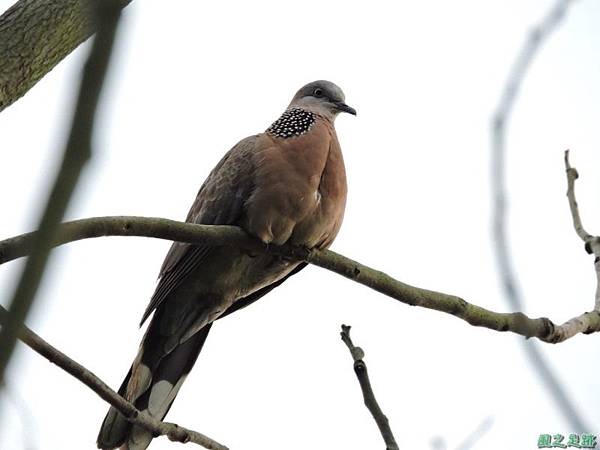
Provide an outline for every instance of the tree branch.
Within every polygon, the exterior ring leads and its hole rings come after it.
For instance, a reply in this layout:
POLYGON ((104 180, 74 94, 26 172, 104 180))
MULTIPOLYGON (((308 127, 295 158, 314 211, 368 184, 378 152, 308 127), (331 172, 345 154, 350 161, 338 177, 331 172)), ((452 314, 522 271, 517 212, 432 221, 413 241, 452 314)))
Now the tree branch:
MULTIPOLYGON (((104 400, 116 408, 127 420, 148 430, 157 435, 166 436, 172 441, 183 443, 191 442, 212 450, 228 450, 225 446, 198 432, 181 427, 176 424, 158 421, 149 415, 136 409, 134 405, 127 401, 114 391, 93 373, 52 346, 27 327, 22 325, 19 332, 19 337, 23 342, 52 363, 56 365, 83 383, 95 392, 104 400)), ((4 327, 10 319, 8 311, 0 305, 0 322, 4 327)))
MULTIPOLYGON (((586 252, 595 255, 594 263, 597 281, 597 285, 594 304, 594 311, 600 315, 600 237, 590 235, 584 228, 580 217, 578 205, 575 194, 575 181, 579 176, 577 170, 570 165, 569 158, 569 150, 565 150, 564 159, 567 178, 567 195, 575 231, 584 243, 586 252)), ((576 334, 580 329, 585 328, 588 324, 586 323, 587 317, 578 316, 565 324, 565 333, 576 334)))
MULTIPOLYGON (((252 250, 259 250, 264 251, 265 247, 249 237, 241 228, 227 225, 219 226, 192 224, 168 219, 130 216, 110 216, 84 219, 63 223, 59 228, 51 246, 58 246, 83 239, 94 238, 106 236, 128 236, 149 237, 198 244, 216 246, 223 245, 238 246, 252 250)), ((0 264, 8 262, 28 255, 33 250, 35 237, 38 232, 31 232, 0 241, 0 264)))
POLYGON ((455 450, 470 450, 475 448, 482 437, 491 429, 493 422, 493 417, 489 416, 482 421, 465 439, 455 450))
MULTIPOLYGON (((103 236, 136 236, 151 237, 204 245, 234 245, 256 252, 269 253, 304 261, 336 273, 408 305, 432 309, 456 316, 474 326, 479 326, 498 331, 510 331, 528 338, 535 337, 545 342, 554 343, 562 342, 578 333, 587 334, 600 331, 600 313, 596 310, 582 314, 578 319, 583 319, 585 326, 581 327, 574 333, 569 321, 563 325, 557 325, 547 318, 530 318, 521 312, 507 313, 494 312, 470 303, 459 297, 412 286, 395 279, 385 273, 369 267, 330 250, 310 250, 283 246, 265 245, 249 236, 241 229, 231 226, 200 225, 155 218, 122 216, 118 217, 100 217, 79 220, 62 224, 59 228, 54 246, 82 239, 103 236)), ((0 241, 0 263, 24 256, 30 251, 37 232, 33 232, 0 241)))
POLYGON ((372 415, 378 427, 386 445, 386 450, 398 450, 399 448, 396 442, 388 420, 378 404, 371 386, 366 365, 363 360, 364 356, 363 350, 359 347, 355 347, 350 337, 350 331, 351 327, 346 325, 341 325, 342 331, 340 332, 341 338, 348 348, 354 361, 353 367, 361 388, 365 405, 372 415))
MULTIPOLYGON (((0 17, 0 89, 0 111, 5 109, 21 97, 64 58, 89 37, 97 28, 95 21, 90 19, 90 9, 99 3, 98 0, 20 0, 7 10, 0 17)), ((119 8, 125 7, 132 0, 119 0, 119 8)))
MULTIPOLYGON (((508 305, 515 311, 525 311, 523 296, 511 254, 508 227, 507 189, 505 183, 506 129, 520 90, 529 69, 543 45, 561 23, 573 0, 556 0, 548 12, 536 27, 531 30, 524 43, 509 74, 492 120, 492 163, 491 170, 493 205, 493 246, 500 279, 508 305)), ((522 342, 523 348, 529 359, 533 369, 544 383, 551 394, 563 416, 571 425, 574 431, 585 431, 589 428, 558 378, 534 342, 522 342)))
POLYGON ((92 16, 93 20, 98 23, 99 31, 95 39, 89 56, 83 69, 79 92, 68 140, 65 146, 62 162, 39 223, 39 230, 34 237, 31 252, 16 288, 9 307, 10 317, 0 331, 0 385, 3 381, 5 371, 14 348, 18 332, 26 317, 34 299, 48 260, 52 242, 77 184, 82 170, 91 155, 91 141, 96 110, 109 62, 120 13, 120 0, 104 0, 97 4, 97 10, 92 16))
POLYGON ((569 159, 569 150, 566 150, 564 154, 564 161, 567 178, 567 197, 575 231, 584 243, 586 246, 586 251, 591 254, 592 250, 588 246, 593 240, 593 236, 588 233, 584 228, 580 217, 578 205, 575 194, 575 181, 578 179, 579 175, 575 168, 571 167, 569 159))

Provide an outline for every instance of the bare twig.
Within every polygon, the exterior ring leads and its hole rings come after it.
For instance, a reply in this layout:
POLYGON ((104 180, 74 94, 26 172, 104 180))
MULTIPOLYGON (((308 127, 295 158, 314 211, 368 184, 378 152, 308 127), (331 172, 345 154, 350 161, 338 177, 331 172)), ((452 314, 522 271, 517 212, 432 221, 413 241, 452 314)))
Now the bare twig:
POLYGON ((475 446, 480 440, 491 428, 493 424, 493 417, 490 416, 486 418, 478 425, 476 429, 471 432, 465 439, 455 450, 469 450, 477 447, 475 446))
MULTIPOLYGON (((493 424, 493 416, 488 416, 472 431, 469 434, 454 450, 469 450, 476 447, 481 438, 490 430, 493 424)), ((446 450, 448 447, 444 438, 440 436, 436 436, 430 443, 433 450, 446 450)))
MULTIPOLYGON (((580 216, 578 206, 575 195, 575 181, 578 179, 579 175, 575 168, 571 167, 569 159, 569 150, 566 150, 564 154, 564 160, 567 179, 567 196, 574 227, 577 234, 588 247, 593 238, 584 228, 580 216)), ((589 254, 590 250, 586 248, 589 254)))
MULTIPOLYGON (((281 255, 294 259, 301 260, 334 272, 408 305, 418 306, 443 312, 459 318, 474 326, 480 326, 499 331, 510 331, 529 338, 535 337, 545 342, 559 343, 573 336, 565 332, 565 325, 557 325, 547 318, 530 318, 521 312, 509 313, 494 312, 470 303, 459 297, 412 286, 397 280, 382 272, 369 267, 330 250, 308 250, 285 246, 265 245, 247 235, 242 229, 231 226, 199 225, 156 218, 121 216, 120 217, 101 217, 79 220, 62 224, 52 245, 59 245, 78 240, 103 236, 137 236, 152 237, 205 245, 234 245, 256 252, 262 252, 281 255)), ((0 262, 11 260, 28 254, 37 233, 33 232, 0 241, 0 262)), ((584 314, 588 327, 579 331, 586 334, 600 331, 600 312, 593 311, 584 314)))
POLYGON ((96 110, 109 62, 121 8, 119 0, 105 0, 97 4, 97 18, 99 31, 95 38, 89 57, 83 69, 79 93, 68 140, 65 147, 62 163, 40 221, 39 229, 34 238, 32 250, 26 263, 9 307, 9 317, 0 331, 0 385, 3 381, 5 371, 13 351, 18 332, 26 317, 33 302, 47 263, 52 243, 84 166, 91 156, 91 141, 96 110))
MULTIPOLYGON (((594 311, 600 312, 600 237, 590 235, 584 228, 580 217, 578 205, 575 194, 575 181, 579 176, 577 170, 570 166, 569 157, 569 149, 565 153, 564 159, 568 185, 567 194, 570 209, 573 221, 574 228, 577 234, 585 244, 585 248, 587 252, 595 256, 594 264, 597 278, 597 285, 594 304, 594 311)), ((578 324, 575 328, 579 328, 586 325, 578 324)), ((576 321, 576 317, 569 322, 576 321)))
MULTIPOLYGON (((128 420, 158 435, 167 436, 170 440, 183 443, 191 442, 212 450, 228 450, 225 446, 198 432, 181 427, 176 424, 158 421, 149 415, 136 409, 134 405, 127 401, 115 392, 92 372, 52 346, 28 328, 22 324, 19 333, 19 339, 38 353, 86 385, 95 392, 103 399, 113 406, 128 420)), ((0 305, 0 323, 4 326, 10 318, 8 312, 0 305)))
POLYGON ((354 361, 354 371, 360 384, 365 405, 372 415, 378 427, 386 445, 386 450, 398 450, 398 446, 396 442, 388 420, 378 404, 371 386, 366 365, 363 360, 364 356, 363 350, 359 347, 355 347, 350 337, 350 331, 351 327, 346 325, 342 325, 341 338, 348 348, 354 361))
MULTIPOLYGON (((507 125, 522 83, 530 66, 544 43, 561 22, 573 0, 557 0, 551 9, 538 26, 531 30, 520 52, 510 73, 492 121, 492 171, 493 217, 493 242, 500 276, 506 299, 513 310, 524 311, 523 297, 514 265, 511 257, 507 223, 507 200, 505 181, 505 154, 506 150, 505 139, 507 125)), ((523 347, 532 365, 552 395, 559 409, 575 431, 583 431, 589 429, 566 393, 564 388, 533 342, 524 342, 523 347)), ((568 326, 564 324, 560 329, 565 330, 568 326)), ((561 336, 557 338, 563 340, 568 337, 561 336)))

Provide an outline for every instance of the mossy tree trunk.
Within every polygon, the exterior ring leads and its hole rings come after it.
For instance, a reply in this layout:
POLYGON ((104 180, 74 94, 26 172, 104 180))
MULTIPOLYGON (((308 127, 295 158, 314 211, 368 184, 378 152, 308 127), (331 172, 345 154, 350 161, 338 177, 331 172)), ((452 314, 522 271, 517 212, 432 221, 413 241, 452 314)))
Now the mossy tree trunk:
MULTIPOLYGON (((90 14, 92 8, 97 0, 20 0, 0 16, 0 112, 9 106, 21 97, 68 54, 94 33, 95 27, 90 14)), ((122 8, 131 2, 129 0, 121 0, 122 8)))

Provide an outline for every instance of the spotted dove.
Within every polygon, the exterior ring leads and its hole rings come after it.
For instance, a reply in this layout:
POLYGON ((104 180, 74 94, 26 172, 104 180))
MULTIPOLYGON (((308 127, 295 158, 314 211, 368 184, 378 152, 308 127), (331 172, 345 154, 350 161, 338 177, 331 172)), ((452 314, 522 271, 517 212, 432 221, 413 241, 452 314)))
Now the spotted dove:
MULTIPOLYGON (((334 127, 334 119, 341 111, 355 115, 356 111, 344 103, 344 95, 339 87, 329 81, 315 81, 301 88, 295 95, 286 111, 263 133, 243 139, 228 152, 211 172, 199 191, 186 220, 191 223, 239 226, 262 242, 280 245, 285 243, 310 248, 327 248, 337 235, 343 218, 347 192, 344 162, 334 127)), ((267 254, 254 256, 239 248, 198 246, 182 243, 173 243, 161 268, 158 285, 142 318, 142 325, 154 311, 134 361, 118 393, 156 419, 162 420, 199 355, 213 322, 252 303, 304 268, 306 264, 267 254)), ((150 432, 129 422, 112 406, 104 419, 97 441, 99 449, 144 450, 154 438, 150 432)))

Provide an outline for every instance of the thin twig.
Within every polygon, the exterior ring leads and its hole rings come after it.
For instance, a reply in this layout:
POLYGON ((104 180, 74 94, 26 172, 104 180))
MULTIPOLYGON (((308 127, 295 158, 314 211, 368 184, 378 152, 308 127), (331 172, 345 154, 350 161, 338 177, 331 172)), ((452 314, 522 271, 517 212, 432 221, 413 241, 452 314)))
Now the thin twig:
MULTIPOLYGON (((19 330, 19 339, 38 353, 83 383, 114 407, 129 421, 146 429, 158 435, 167 436, 170 440, 183 443, 191 442, 212 450, 227 450, 227 448, 210 438, 198 432, 181 427, 176 424, 158 421, 144 412, 137 410, 134 405, 127 401, 114 391, 93 373, 83 366, 52 346, 24 325, 19 330)), ((7 310, 0 306, 0 323, 4 326, 9 319, 7 310)))
POLYGON ((477 427, 476 429, 472 431, 456 449, 457 450, 470 450, 476 447, 477 444, 482 438, 491 428, 493 424, 493 417, 489 416, 482 421, 477 427))
POLYGON ((33 302, 47 263, 52 243, 78 181, 84 165, 91 157, 91 143, 96 110, 110 58, 121 9, 119 0, 105 0, 97 3, 97 14, 98 30, 89 57, 83 69, 79 93, 72 122, 70 134, 65 147, 62 163, 42 215, 32 248, 9 306, 9 317, 0 331, 0 385, 3 381, 5 371, 13 351, 19 330, 25 320, 33 302))
MULTIPOLYGON (((257 240, 248 236, 241 228, 231 226, 199 225, 158 218, 122 216, 118 217, 100 217, 73 221, 61 225, 53 245, 59 245, 78 240, 103 236, 144 236, 205 245, 234 245, 255 252, 269 253, 307 262, 338 274, 408 305, 437 310, 457 317, 474 326, 480 326, 498 331, 509 331, 529 338, 535 337, 545 342, 558 343, 574 336, 573 329, 568 322, 563 325, 557 325, 547 318, 530 318, 521 312, 507 313, 494 312, 470 303, 459 297, 412 286, 395 279, 385 273, 369 267, 330 250, 308 250, 286 246, 264 245, 257 240)), ((35 238, 35 232, 0 241, 0 262, 14 259, 27 255, 35 238)), ((575 333, 592 333, 600 331, 600 312, 592 311, 577 317, 583 325, 575 333)))
POLYGON ((586 245, 588 244, 593 237, 584 228, 580 216, 578 206, 575 195, 575 181, 578 179, 579 175, 575 168, 571 167, 569 159, 569 150, 566 150, 564 156, 565 167, 567 178, 567 196, 574 227, 577 234, 586 245))
MULTIPOLYGON (((562 21, 573 0, 557 0, 553 6, 537 27, 531 30, 510 72, 492 121, 492 167, 493 223, 493 243, 500 276, 506 299, 512 309, 516 311, 524 311, 523 297, 510 251, 507 220, 507 197, 505 179, 506 128, 520 89, 528 70, 542 46, 562 21)), ((523 347, 533 367, 547 387, 564 417, 571 425, 574 431, 584 431, 589 429, 555 374, 542 355, 538 347, 532 342, 524 342, 523 347)), ((562 336, 563 341, 568 337, 562 336)))
POLYGON ((392 431, 389 425, 388 419, 381 409, 376 399, 370 382, 366 365, 363 360, 364 356, 363 350, 359 347, 355 347, 350 337, 350 331, 351 327, 346 325, 342 325, 341 338, 348 348, 354 361, 353 367, 361 388, 365 405, 372 415, 378 427, 386 445, 386 450, 398 450, 398 446, 396 442, 392 431))
POLYGON ((597 281, 597 285, 594 304, 594 310, 600 313, 600 237, 591 235, 585 231, 580 217, 578 205, 575 194, 575 181, 579 176, 577 170, 570 166, 569 157, 569 150, 566 149, 564 159, 568 185, 567 194, 574 227, 577 234, 585 244, 585 248, 587 252, 595 256, 594 263, 597 281))

